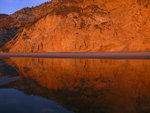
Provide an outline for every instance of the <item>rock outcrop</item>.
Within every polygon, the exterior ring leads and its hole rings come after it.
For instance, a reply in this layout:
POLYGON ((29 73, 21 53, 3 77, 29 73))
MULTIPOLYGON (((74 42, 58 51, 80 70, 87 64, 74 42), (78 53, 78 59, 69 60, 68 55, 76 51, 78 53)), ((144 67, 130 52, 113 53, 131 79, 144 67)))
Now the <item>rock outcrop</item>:
POLYGON ((3 18, 9 15, 5 14, 0 14, 0 18, 3 18))
POLYGON ((10 52, 89 52, 112 51, 146 51, 150 50, 150 5, 149 7, 150 1, 148 0, 88 0, 52 0, 52 1, 33 8, 26 8, 19 11, 5 18, 0 19, 1 24, 0 27, 1 29, 8 28, 17 28, 18 31, 15 36, 2 47, 2 50, 6 50, 10 52))

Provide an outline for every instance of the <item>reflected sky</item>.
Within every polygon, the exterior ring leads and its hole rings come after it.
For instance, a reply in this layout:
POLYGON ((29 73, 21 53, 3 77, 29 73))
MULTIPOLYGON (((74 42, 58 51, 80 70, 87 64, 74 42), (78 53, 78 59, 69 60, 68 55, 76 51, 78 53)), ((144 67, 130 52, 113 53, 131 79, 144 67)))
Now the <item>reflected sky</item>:
POLYGON ((0 89, 0 112, 3 113, 74 113, 70 111, 57 104, 53 101, 52 100, 48 100, 39 96, 29 95, 27 95, 22 92, 18 91, 14 89, 0 89))

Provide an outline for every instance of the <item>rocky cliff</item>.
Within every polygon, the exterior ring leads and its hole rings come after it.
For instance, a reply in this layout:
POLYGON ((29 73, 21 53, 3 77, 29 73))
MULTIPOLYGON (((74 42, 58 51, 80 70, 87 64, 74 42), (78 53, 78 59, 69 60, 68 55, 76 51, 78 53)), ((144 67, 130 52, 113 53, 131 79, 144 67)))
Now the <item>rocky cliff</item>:
POLYGON ((0 27, 3 31, 5 27, 12 29, 16 28, 19 32, 15 33, 15 36, 12 36, 11 41, 7 41, 1 49, 5 51, 6 50, 10 52, 89 52, 112 51, 146 51, 150 50, 150 5, 149 7, 150 1, 148 0, 94 0, 52 0, 52 1, 33 8, 26 8, 19 11, 5 18, 0 19, 0 27))

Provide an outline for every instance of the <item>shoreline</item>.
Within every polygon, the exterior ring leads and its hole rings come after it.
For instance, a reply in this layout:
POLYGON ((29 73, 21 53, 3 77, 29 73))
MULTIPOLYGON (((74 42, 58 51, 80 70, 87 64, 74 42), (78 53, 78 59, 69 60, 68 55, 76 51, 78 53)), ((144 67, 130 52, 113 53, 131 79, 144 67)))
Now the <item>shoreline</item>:
POLYGON ((90 59, 150 59, 150 52, 51 52, 47 53, 0 53, 0 58, 18 57, 23 57, 40 58, 77 58, 81 59, 82 58, 87 59, 85 58, 90 59))

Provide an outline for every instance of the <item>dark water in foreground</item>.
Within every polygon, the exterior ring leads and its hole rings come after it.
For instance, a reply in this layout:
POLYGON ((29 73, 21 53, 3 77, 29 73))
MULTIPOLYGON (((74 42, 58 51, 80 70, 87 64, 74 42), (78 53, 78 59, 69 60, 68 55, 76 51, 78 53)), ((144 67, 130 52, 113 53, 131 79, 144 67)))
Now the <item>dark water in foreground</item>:
POLYGON ((8 59, 1 59, 0 62, 0 113, 150 113, 150 60, 114 60, 104 59, 106 60, 98 59, 49 59, 27 58, 12 58, 8 59))

